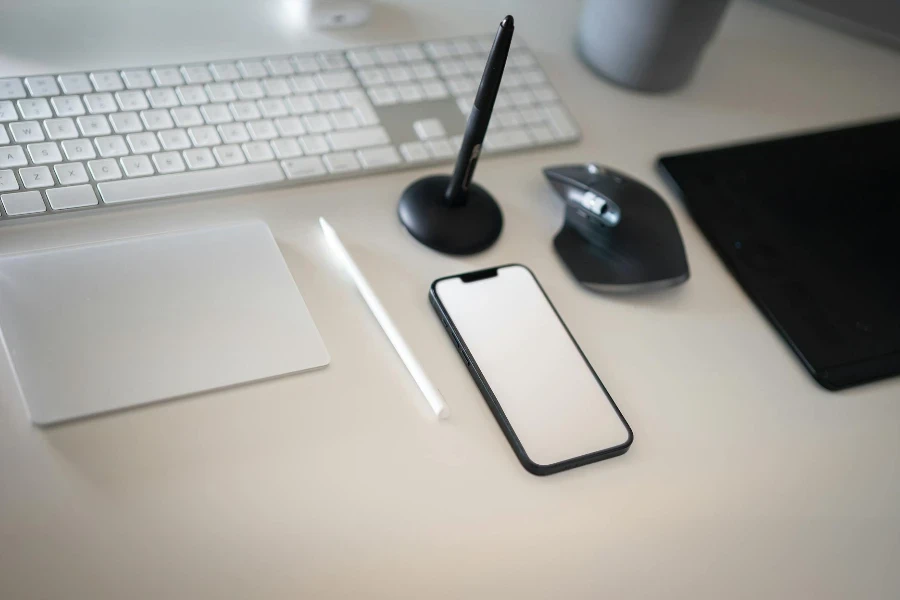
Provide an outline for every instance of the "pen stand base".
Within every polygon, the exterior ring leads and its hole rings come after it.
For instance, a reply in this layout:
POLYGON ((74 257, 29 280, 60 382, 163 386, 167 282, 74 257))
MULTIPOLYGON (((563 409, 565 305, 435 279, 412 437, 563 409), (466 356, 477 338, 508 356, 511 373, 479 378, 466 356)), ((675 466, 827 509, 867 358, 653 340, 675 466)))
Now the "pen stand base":
POLYGON ((472 182, 469 187, 466 204, 452 207, 446 203, 444 196, 451 178, 446 175, 424 177, 414 182, 401 195, 398 212, 401 222, 417 241, 439 252, 457 255, 469 255, 485 250, 498 239, 502 229, 503 219, 499 205, 485 189, 472 182))

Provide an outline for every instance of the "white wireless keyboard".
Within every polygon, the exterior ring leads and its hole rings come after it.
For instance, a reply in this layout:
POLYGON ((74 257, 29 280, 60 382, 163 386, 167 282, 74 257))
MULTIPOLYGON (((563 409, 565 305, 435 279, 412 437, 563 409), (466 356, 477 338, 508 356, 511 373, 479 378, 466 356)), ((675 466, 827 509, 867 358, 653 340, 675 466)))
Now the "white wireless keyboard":
MULTIPOLYGON (((483 36, 328 52, 208 63, 8 78, 0 78, 0 220, 12 222, 22 217, 235 189, 328 180, 449 161, 454 159, 493 37, 483 36)), ((489 154, 577 141, 579 130, 529 50, 516 40, 511 51, 484 148, 489 154)))

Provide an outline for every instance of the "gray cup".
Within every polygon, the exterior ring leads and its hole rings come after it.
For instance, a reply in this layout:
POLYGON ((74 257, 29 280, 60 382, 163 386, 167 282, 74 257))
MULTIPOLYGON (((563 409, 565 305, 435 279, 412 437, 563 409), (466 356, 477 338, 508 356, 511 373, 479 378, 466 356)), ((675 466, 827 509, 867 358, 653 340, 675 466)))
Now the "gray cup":
POLYGON ((577 42, 578 52, 584 62, 598 74, 622 86, 639 90, 656 92, 672 90, 686 83, 693 75, 705 47, 715 32, 729 0, 585 0, 580 21, 577 42))

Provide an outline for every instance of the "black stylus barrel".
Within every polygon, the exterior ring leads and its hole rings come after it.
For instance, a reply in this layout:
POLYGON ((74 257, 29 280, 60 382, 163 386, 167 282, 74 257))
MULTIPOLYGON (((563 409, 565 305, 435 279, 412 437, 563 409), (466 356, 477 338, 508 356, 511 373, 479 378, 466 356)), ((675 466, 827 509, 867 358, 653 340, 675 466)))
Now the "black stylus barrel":
POLYGON ((469 117, 457 160, 445 197, 450 205, 459 205, 464 204, 469 185, 479 156, 484 138, 487 130, 509 52, 514 29, 514 18, 509 14, 501 22, 493 43, 469 117))

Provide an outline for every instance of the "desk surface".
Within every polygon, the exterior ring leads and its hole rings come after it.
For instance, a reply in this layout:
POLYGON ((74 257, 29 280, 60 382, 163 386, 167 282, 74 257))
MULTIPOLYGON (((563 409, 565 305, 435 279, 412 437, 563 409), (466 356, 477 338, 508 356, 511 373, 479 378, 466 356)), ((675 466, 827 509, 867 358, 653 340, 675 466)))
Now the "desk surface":
MULTIPOLYGON (((306 187, 135 207, 2 227, 0 253, 255 217, 268 221, 332 355, 331 367, 315 372, 42 430, 29 425, 6 366, 0 367, 0 596, 7 598, 456 598, 743 597, 890 598, 900 597, 900 378, 833 394, 819 388, 729 275, 652 167, 661 152, 888 115, 900 106, 900 54, 827 30, 756 4, 734 3, 695 80, 684 91, 664 96, 635 95, 593 78, 571 55, 577 2, 536 2, 515 8, 517 31, 532 46, 584 130, 580 145, 484 160, 476 178, 499 197, 507 224, 496 247, 465 260, 438 255, 411 241, 394 216, 398 193, 418 171, 306 187), (531 266, 636 432, 634 446, 622 457, 544 479, 522 470, 427 303, 427 286, 438 276, 514 261, 531 266), (591 159, 641 177, 670 200, 687 246, 693 278, 681 288, 642 297, 615 298, 592 294, 575 286, 550 249, 563 210, 539 172, 544 165, 591 159), (449 422, 437 423, 372 316, 329 256, 315 220, 321 214, 337 228, 454 412, 449 422)), ((0 74, 22 74, 259 54, 489 31, 506 11, 501 2, 379 4, 364 29, 301 35, 281 3, 93 2, 70 6, 49 0, 6 6, 0 28, 0 74)))

